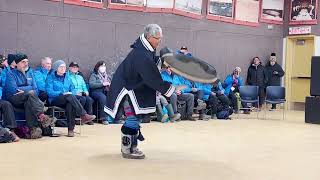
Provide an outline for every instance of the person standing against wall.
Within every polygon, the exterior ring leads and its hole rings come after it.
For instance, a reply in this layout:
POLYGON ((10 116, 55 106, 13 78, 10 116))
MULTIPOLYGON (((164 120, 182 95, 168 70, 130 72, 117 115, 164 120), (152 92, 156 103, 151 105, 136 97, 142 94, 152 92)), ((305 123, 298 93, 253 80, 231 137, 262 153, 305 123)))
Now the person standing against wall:
MULTIPOLYGON (((267 80, 268 78, 267 85, 268 86, 280 86, 280 81, 282 76, 283 77, 284 76, 284 72, 282 68, 277 62, 276 55, 275 53, 271 53, 271 55, 269 61, 266 66, 267 80)), ((269 110, 272 111, 276 109, 276 104, 272 104, 272 108, 269 110)))

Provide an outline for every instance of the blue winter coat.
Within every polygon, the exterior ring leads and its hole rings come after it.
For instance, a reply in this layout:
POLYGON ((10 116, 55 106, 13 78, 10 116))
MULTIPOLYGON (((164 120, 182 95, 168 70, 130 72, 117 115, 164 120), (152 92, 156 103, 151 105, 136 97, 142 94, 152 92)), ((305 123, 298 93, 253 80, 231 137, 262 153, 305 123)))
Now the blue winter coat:
MULTIPOLYGON (((232 85, 233 87, 233 75, 231 74, 229 75, 228 75, 224 81, 225 87, 225 94, 228 95, 229 95, 229 94, 231 90, 232 85)), ((244 85, 243 79, 239 76, 237 79, 238 79, 237 87, 239 88, 239 87, 244 85)))
POLYGON ((56 71, 49 73, 46 80, 46 91, 49 97, 49 102, 51 103, 54 98, 67 92, 71 92, 72 94, 76 95, 76 91, 68 74, 66 73, 62 76, 58 76, 56 72, 56 71))
POLYGON ((28 73, 24 74, 20 71, 16 69, 14 69, 7 73, 6 81, 3 92, 6 99, 7 99, 12 96, 18 92, 18 89, 24 91, 24 92, 28 92, 32 90, 36 92, 34 93, 38 93, 38 91, 33 73, 28 73))
POLYGON ((4 68, 1 72, 1 86, 4 87, 6 82, 7 73, 11 71, 11 70, 15 68, 11 68, 9 65, 8 67, 4 67, 4 68))
POLYGON ((48 70, 42 67, 38 67, 34 72, 34 75, 37 86, 39 91, 46 91, 45 87, 46 83, 46 79, 48 74, 48 70))
POLYGON ((207 84, 196 82, 195 83, 195 88, 199 89, 197 90, 202 90, 204 93, 203 100, 207 101, 208 100, 210 95, 211 95, 211 90, 212 86, 211 84, 207 84))
POLYGON ((162 71, 161 74, 161 78, 162 76, 163 81, 169 82, 169 83, 173 84, 173 76, 169 74, 165 71, 162 71))
POLYGON ((88 93, 88 89, 83 77, 80 75, 78 74, 80 73, 75 74, 69 71, 68 74, 68 75, 72 81, 73 86, 74 86, 76 94, 77 93, 81 93, 83 92, 88 93))

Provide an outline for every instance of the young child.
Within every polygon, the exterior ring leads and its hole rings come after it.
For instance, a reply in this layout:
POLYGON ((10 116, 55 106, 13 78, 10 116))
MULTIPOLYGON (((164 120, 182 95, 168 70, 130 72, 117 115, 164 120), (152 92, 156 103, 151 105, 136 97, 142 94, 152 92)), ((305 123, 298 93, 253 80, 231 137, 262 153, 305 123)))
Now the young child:
POLYGON ((164 96, 162 96, 160 92, 157 92, 156 99, 157 118, 157 119, 163 123, 165 123, 168 118, 169 118, 170 122, 180 121, 181 115, 180 113, 174 113, 172 105, 168 103, 168 102, 164 96), (163 108, 161 107, 165 107, 168 113, 169 114, 164 113, 163 108))

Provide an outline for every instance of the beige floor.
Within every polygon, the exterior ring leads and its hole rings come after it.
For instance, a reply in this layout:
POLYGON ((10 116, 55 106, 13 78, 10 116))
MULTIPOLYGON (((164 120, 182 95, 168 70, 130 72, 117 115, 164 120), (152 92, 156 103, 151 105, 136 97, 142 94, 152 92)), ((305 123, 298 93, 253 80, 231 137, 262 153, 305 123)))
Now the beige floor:
MULTIPOLYGON (((148 157, 144 160, 128 160, 122 159, 119 153, 120 125, 107 126, 98 125, 92 126, 84 126, 82 130, 83 134, 74 138, 61 137, 57 138, 44 138, 40 140, 23 140, 17 144, 0 144, 0 180, 7 180, 90 180, 112 180, 116 179, 135 180, 188 180, 211 180, 215 179, 222 180, 278 180, 320 180, 320 125, 304 124, 304 112, 288 112, 286 121, 279 120, 281 113, 272 113, 277 115, 268 120, 244 119, 246 115, 240 115, 241 119, 229 121, 215 120, 209 121, 183 122, 172 124, 162 124, 158 123, 144 124, 142 130, 147 140, 140 145, 148 157)), ((66 129, 59 129, 61 133, 66 133, 66 129)))

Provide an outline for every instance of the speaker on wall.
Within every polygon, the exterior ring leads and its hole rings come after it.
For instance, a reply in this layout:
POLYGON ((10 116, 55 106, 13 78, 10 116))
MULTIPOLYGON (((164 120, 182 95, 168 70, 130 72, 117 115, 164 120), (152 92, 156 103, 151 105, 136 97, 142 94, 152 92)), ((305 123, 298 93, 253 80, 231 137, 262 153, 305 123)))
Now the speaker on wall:
POLYGON ((320 96, 320 56, 313 56, 311 62, 311 75, 310 92, 311 96, 320 96))

